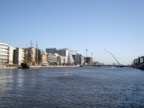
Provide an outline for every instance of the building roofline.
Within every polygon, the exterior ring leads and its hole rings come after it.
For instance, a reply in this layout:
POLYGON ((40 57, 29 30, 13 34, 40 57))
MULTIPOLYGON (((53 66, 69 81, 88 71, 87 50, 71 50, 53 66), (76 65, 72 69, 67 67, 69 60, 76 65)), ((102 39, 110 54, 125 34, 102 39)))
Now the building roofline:
POLYGON ((0 41, 0 44, 6 45, 10 46, 9 45, 5 43, 1 43, 0 41))

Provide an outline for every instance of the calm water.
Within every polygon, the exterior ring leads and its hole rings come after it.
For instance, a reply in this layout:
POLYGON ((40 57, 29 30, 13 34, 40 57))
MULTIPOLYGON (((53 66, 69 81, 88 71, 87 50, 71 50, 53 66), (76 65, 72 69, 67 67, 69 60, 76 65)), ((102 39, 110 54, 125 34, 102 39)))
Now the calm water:
POLYGON ((50 68, 22 70, 20 69, 0 69, 0 108, 144 108, 144 71, 139 70, 131 68, 104 68, 100 67, 88 68, 81 67, 83 68, 50 68))

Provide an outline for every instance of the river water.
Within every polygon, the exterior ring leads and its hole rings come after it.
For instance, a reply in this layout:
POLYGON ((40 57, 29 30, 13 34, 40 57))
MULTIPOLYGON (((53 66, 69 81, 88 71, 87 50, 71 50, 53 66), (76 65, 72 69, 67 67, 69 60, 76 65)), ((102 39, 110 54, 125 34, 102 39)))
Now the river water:
POLYGON ((138 70, 139 69, 126 68, 102 67, 83 67, 79 68, 40 68, 21 70, 23 69, 0 69, 0 108, 144 108, 144 71, 138 70))

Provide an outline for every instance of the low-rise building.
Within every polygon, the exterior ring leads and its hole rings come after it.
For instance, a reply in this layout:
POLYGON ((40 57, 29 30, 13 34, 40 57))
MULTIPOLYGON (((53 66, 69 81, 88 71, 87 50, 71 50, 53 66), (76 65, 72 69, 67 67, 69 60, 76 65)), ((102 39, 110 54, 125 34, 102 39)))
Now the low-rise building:
POLYGON ((63 48, 65 49, 62 49, 62 56, 65 56, 66 58, 65 59, 65 63, 69 65, 72 65, 74 63, 74 59, 73 59, 71 50, 67 48, 63 48), (65 55, 63 55, 63 54, 64 54, 65 55))
POLYGON ((20 64, 24 62, 24 49, 20 48, 16 48, 14 51, 14 64, 22 65, 20 64))
POLYGON ((79 54, 74 54, 76 55, 72 55, 74 60, 74 63, 75 65, 80 64, 80 58, 79 54))
POLYGON ((59 49, 55 48, 46 48, 46 52, 49 53, 54 54, 59 52, 59 49))
POLYGON ((83 65, 84 63, 84 56, 81 55, 80 60, 80 65, 83 65))
POLYGON ((41 57, 41 64, 44 64, 48 62, 48 54, 46 52, 42 52, 41 57))
POLYGON ((48 61, 49 65, 57 65, 57 55, 56 54, 48 53, 48 61))
POLYGON ((64 65, 65 63, 65 57, 63 56, 58 56, 57 59, 57 64, 60 65, 64 65))
POLYGON ((91 57, 87 57, 83 58, 85 59, 85 64, 90 65, 92 65, 93 64, 92 59, 91 57))
POLYGON ((51 48, 47 48, 46 51, 48 53, 55 54, 56 53, 61 56, 64 56, 65 57, 64 64, 73 64, 74 62, 71 52, 71 50, 67 48, 61 49, 51 48))
POLYGON ((74 63, 75 65, 79 65, 77 64, 82 65, 84 64, 84 57, 80 54, 76 53, 78 54, 73 55, 74 63))
POLYGON ((26 61, 29 65, 33 65, 40 64, 41 60, 41 51, 37 48, 30 47, 28 48, 23 49, 25 50, 25 63, 26 61))
POLYGON ((0 43, 0 67, 4 66, 8 66, 7 65, 9 58, 9 45, 4 43, 0 43))
POLYGON ((11 46, 9 46, 9 51, 8 55, 9 53, 8 65, 13 65, 14 63, 14 52, 15 48, 11 46))
POLYGON ((9 56, 8 65, 13 65, 14 63, 14 52, 15 48, 11 46, 9 46, 9 56))

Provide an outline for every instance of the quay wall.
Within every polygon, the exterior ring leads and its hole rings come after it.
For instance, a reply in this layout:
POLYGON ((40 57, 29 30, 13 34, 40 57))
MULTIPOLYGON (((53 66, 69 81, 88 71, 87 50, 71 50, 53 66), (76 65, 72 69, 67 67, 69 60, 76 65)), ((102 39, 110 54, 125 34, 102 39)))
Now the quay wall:
MULTIPOLYGON (((79 66, 30 66, 30 68, 60 68, 73 67, 81 67, 79 66)), ((0 69, 17 69, 17 67, 0 67, 0 69)))

